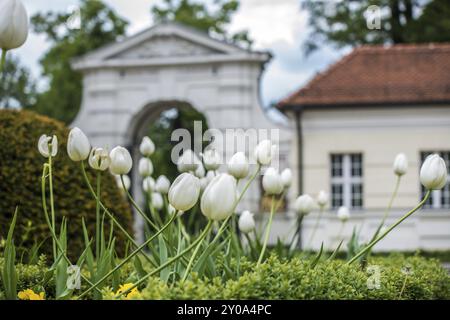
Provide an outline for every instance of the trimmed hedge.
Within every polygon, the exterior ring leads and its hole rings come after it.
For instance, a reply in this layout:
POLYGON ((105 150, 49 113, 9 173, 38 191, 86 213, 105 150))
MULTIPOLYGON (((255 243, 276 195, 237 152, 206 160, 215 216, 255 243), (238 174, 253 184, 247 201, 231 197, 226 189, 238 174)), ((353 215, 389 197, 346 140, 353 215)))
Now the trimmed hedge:
MULTIPOLYGON (((27 111, 0 110, 0 237, 5 238, 16 206, 20 206, 15 235, 15 244, 19 247, 27 248, 46 239, 41 252, 50 253, 51 247, 50 234, 43 214, 41 196, 41 178, 43 165, 47 160, 38 153, 37 145, 38 139, 42 134, 57 135, 59 143, 58 148, 58 153, 54 160, 54 187, 55 211, 58 224, 64 216, 68 219, 68 250, 71 257, 77 257, 84 248, 84 243, 81 222, 81 217, 85 219, 90 231, 90 235, 94 237, 96 202, 89 192, 82 176, 79 163, 72 162, 67 156, 66 145, 69 129, 61 122, 27 111)), ((102 198, 106 206, 111 209, 123 226, 131 232, 132 221, 131 208, 118 189, 114 179, 109 172, 104 172, 102 183, 102 198)), ((125 238, 122 233, 117 232, 117 249, 120 254, 125 249, 125 238)), ((91 180, 95 185, 95 173, 88 169, 91 180)))
POLYGON ((313 299, 450 299, 450 277, 437 260, 429 260, 418 257, 404 258, 400 256, 387 258, 375 258, 370 260, 369 266, 378 266, 380 271, 380 285, 378 289, 370 289, 368 285, 369 278, 375 275, 368 270, 364 271, 357 265, 348 266, 341 260, 319 262, 314 269, 310 269, 310 261, 301 260, 297 258, 287 261, 281 261, 273 255, 269 260, 258 268, 252 263, 241 263, 244 273, 239 279, 222 282, 220 278, 209 280, 194 278, 185 282, 183 286, 177 285, 169 286, 156 278, 150 280, 147 286, 142 292, 142 299, 313 299), (402 293, 402 288, 405 282, 407 276, 405 287, 402 293))

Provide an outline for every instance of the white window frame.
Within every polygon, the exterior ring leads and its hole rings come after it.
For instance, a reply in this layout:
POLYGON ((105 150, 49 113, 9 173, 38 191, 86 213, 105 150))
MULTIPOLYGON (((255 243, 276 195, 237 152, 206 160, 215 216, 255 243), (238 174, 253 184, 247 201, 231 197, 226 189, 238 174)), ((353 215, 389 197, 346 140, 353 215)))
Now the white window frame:
MULTIPOLYGON (((430 197, 431 201, 431 206, 426 205, 425 208, 428 209, 448 209, 450 206, 444 206, 444 204, 442 201, 442 193, 445 191, 442 189, 438 189, 440 190, 435 190, 431 191, 430 197)), ((430 153, 430 154, 435 153, 440 155, 441 156, 445 153, 450 153, 450 151, 442 150, 436 150, 431 152, 429 151, 421 151, 420 154, 420 159, 422 159, 421 166, 426 157, 424 158, 423 158, 423 154, 430 153)), ((450 183, 450 172, 447 172, 448 176, 447 177, 447 185, 449 185, 450 183)), ((424 194, 422 187, 421 188, 421 198, 423 198, 424 194)))
MULTIPOLYGON (((331 156, 331 168, 333 168, 332 156, 342 156, 342 176, 338 177, 333 176, 331 170, 331 186, 338 184, 342 185, 342 205, 350 208, 354 208, 352 204, 352 186, 356 184, 361 184, 363 193, 364 194, 363 179, 363 160, 362 153, 351 153, 343 154, 333 153, 331 156), (361 155, 361 168, 362 176, 352 176, 352 167, 351 156, 354 155, 361 155)), ((362 206, 356 208, 359 209, 364 206, 364 199, 362 193, 361 197, 362 201, 362 206)))

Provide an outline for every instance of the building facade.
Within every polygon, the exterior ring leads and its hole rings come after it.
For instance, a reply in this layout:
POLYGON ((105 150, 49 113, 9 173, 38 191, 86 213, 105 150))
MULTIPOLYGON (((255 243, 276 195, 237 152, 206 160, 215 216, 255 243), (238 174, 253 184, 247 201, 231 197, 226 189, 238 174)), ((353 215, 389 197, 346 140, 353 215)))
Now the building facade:
MULTIPOLYGON (((358 48, 309 82, 306 86, 280 102, 278 108, 291 119, 291 127, 296 134, 292 146, 294 151, 292 161, 297 178, 296 192, 315 195, 322 189, 330 194, 330 209, 325 214, 311 247, 319 248, 323 239, 326 245, 338 242, 341 224, 335 215, 337 208, 343 205, 351 209, 352 217, 344 228, 344 237, 349 238, 354 228, 359 231, 362 239, 370 238, 381 220, 397 181, 392 168, 394 157, 402 151, 409 160, 409 170, 401 179, 398 194, 394 202, 388 224, 396 220, 420 201, 424 192, 419 180, 419 170, 423 160, 429 153, 440 153, 450 168, 450 45, 402 45, 386 47, 372 46, 358 48)), ((450 248, 450 181, 443 190, 433 192, 425 208, 403 223, 396 232, 384 239, 375 249, 382 250, 446 249, 450 248)), ((303 241, 307 243, 317 212, 305 219, 303 241)), ((278 230, 283 231, 283 219, 279 219, 278 230)))

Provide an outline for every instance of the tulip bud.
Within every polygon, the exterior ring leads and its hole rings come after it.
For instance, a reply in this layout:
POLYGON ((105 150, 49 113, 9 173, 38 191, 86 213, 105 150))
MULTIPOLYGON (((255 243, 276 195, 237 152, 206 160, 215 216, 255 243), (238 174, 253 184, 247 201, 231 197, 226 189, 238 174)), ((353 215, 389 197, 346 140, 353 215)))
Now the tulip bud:
POLYGON ((26 10, 21 1, 17 0, 4 0, 0 2, 0 49, 9 50, 17 48, 23 45, 27 38, 28 34, 28 16, 26 10))
POLYGON ((148 157, 152 155, 153 154, 155 150, 155 146, 153 142, 149 137, 145 136, 142 140, 142 141, 139 148, 140 152, 144 157, 148 157))
POLYGON ((188 149, 188 150, 184 151, 182 155, 180 157, 178 161, 177 166, 178 171, 182 173, 183 172, 195 171, 200 163, 201 163, 197 156, 196 155, 192 150, 188 149))
POLYGON ((197 168, 194 173, 195 176, 199 178, 204 178, 206 173, 205 170, 205 169, 201 163, 199 163, 197 168))
POLYGON ((434 154, 427 157, 424 162, 421 168, 420 173, 420 180, 422 184, 426 189, 431 190, 438 190, 443 188, 446 184, 448 175, 446 165, 444 160, 437 154, 434 154))
POLYGON ((240 216, 239 219, 238 224, 239 230, 243 233, 249 233, 255 229, 255 221, 253 215, 254 214, 249 211, 243 211, 240 216))
POLYGON ((170 182, 166 176, 162 175, 158 177, 158 178, 156 181, 156 185, 155 187, 156 191, 162 194, 167 194, 169 190, 170 186, 170 182))
POLYGON ((338 209, 337 214, 338 218, 343 222, 346 222, 350 217, 350 213, 348 208, 344 206, 342 206, 338 209))
POLYGON ((262 185, 265 192, 269 195, 276 195, 280 194, 283 190, 283 185, 281 177, 277 170, 272 167, 269 167, 264 174, 262 181, 262 185))
POLYGON ((221 159, 220 155, 216 150, 212 149, 207 149, 203 154, 203 162, 206 169, 207 170, 216 170, 220 167, 221 163, 221 159))
POLYGON ((89 158, 89 164, 93 169, 97 170, 102 171, 106 170, 109 166, 111 161, 108 153, 106 149, 100 148, 93 148, 91 151, 89 158))
MULTIPOLYGON (((167 207, 167 213, 171 216, 176 213, 177 210, 169 203, 167 207)), ((179 212, 182 213, 182 211, 179 212)))
POLYGON ((244 153, 242 152, 238 152, 233 155, 229 161, 227 166, 228 168, 228 173, 235 177, 237 179, 241 179, 246 178, 249 172, 249 164, 247 159, 244 153))
POLYGON ((110 170, 113 174, 120 175, 124 175, 129 173, 132 167, 132 159, 130 154, 127 149, 124 148, 120 146, 118 146, 113 149, 110 153, 111 162, 110 166, 110 170))
POLYGON ((317 198, 317 202, 319 206, 320 207, 322 208, 326 206, 328 202, 329 198, 328 195, 325 191, 321 190, 318 195, 317 198))
POLYGON ((38 149, 42 156, 46 157, 47 159, 50 155, 53 157, 55 157, 57 153, 58 149, 58 141, 56 136, 51 137, 44 134, 39 138, 38 145, 38 149))
POLYGON ((183 173, 178 176, 172 184, 169 190, 168 196, 170 204, 176 209, 182 211, 186 211, 190 209, 197 203, 200 193, 200 180, 192 174, 188 173, 183 173))
POLYGON ((306 215, 313 211, 315 203, 314 202, 313 198, 307 194, 305 194, 300 196, 295 200, 294 207, 297 213, 302 215, 306 215))
POLYGON ((292 183, 292 171, 288 168, 287 168, 282 171, 281 176, 282 183, 284 187, 286 189, 290 187, 292 183))
POLYGON ((139 162, 138 168, 139 174, 143 177, 151 176, 153 173, 153 165, 150 159, 148 158, 141 158, 139 162))
POLYGON ((207 186, 201 198, 201 212, 209 219, 217 221, 223 220, 232 215, 236 204, 237 183, 234 177, 226 173, 223 173, 216 176, 207 186))
POLYGON ((408 161, 406 155, 402 153, 401 153, 397 155, 394 161, 393 168, 395 174, 399 176, 400 176, 404 175, 407 171, 408 165, 408 161))
POLYGON ((144 192, 149 193, 155 190, 155 182, 153 178, 149 176, 143 179, 142 185, 144 192))
POLYGON ((256 161, 261 165, 269 165, 271 162, 274 155, 276 151, 276 146, 272 144, 270 140, 264 140, 259 143, 255 149, 254 154, 256 161))
POLYGON ((69 156, 72 161, 82 161, 86 160, 89 156, 91 148, 90 142, 86 136, 81 129, 76 127, 71 129, 69 135, 67 145, 67 151, 69 156))
POLYGON ((156 210, 160 210, 163 208, 164 204, 164 202, 161 194, 156 192, 153 192, 151 196, 151 203, 154 209, 155 208, 156 210))
POLYGON ((201 192, 205 192, 204 191, 209 183, 210 181, 205 177, 200 179, 201 188, 201 192))
POLYGON ((122 175, 123 180, 123 184, 122 185, 122 180, 120 175, 114 175, 118 188, 122 191, 124 191, 124 186, 126 190, 129 190, 131 186, 131 181, 128 175, 122 175))

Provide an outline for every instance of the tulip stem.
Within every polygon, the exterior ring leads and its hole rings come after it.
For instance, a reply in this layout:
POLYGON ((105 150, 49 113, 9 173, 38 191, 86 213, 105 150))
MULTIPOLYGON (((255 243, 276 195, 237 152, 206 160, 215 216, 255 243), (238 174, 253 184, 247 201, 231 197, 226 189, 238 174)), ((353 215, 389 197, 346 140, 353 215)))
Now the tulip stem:
POLYGON ((209 221, 205 228, 198 238, 190 245, 177 255, 174 257, 168 260, 157 268, 141 278, 141 279, 136 282, 133 286, 124 291, 117 297, 125 295, 148 279, 150 277, 158 273, 162 270, 164 269, 171 264, 175 262, 185 254, 194 248, 198 243, 203 241, 203 240, 210 230, 212 225, 212 220, 209 220, 209 221))
POLYGON ((96 256, 98 260, 100 257, 100 228, 100 222, 101 224, 100 217, 100 211, 101 191, 101 171, 99 171, 98 170, 96 179, 97 185, 96 184, 97 190, 96 191, 97 196, 96 201, 96 256))
MULTIPOLYGON (((53 188, 53 184, 52 180, 53 180, 52 159, 52 151, 50 151, 49 154, 48 164, 49 168, 48 172, 49 178, 49 187, 50 201, 51 221, 53 229, 56 230, 55 214, 54 205, 53 188)), ((53 250, 54 256, 55 262, 58 254, 55 241, 53 241, 53 250)), ((52 146, 51 149, 53 148, 52 146)))
POLYGON ((418 210, 425 204, 429 197, 431 192, 429 189, 420 203, 414 208, 392 225, 382 234, 378 237, 372 241, 362 250, 350 260, 346 263, 349 265, 356 261, 358 259, 368 251, 376 244, 381 240, 396 227, 402 222, 418 210))
POLYGON ((0 65, 0 72, 2 72, 6 62, 6 58, 7 50, 5 49, 3 49, 1 54, 0 65))
POLYGON ((309 240, 307 248, 308 247, 310 247, 314 238, 316 231, 320 223, 321 218, 323 213, 323 206, 321 206, 312 232, 311 236, 309 240))
POLYGON ((383 225, 385 221, 388 217, 392 207, 394 199, 396 198, 398 191, 400 183, 401 177, 402 176, 398 175, 397 178, 395 187, 387 207, 384 213, 383 218, 381 223, 381 227, 383 225))
POLYGON ((84 296, 94 289, 104 281, 115 272, 118 270, 135 256, 140 252, 150 243, 165 230, 169 227, 172 222, 176 219, 176 215, 173 215, 167 224, 165 225, 157 232, 148 239, 140 246, 128 256, 124 259, 116 266, 88 289, 78 296, 78 300, 84 296))
POLYGON ((268 241, 270 233, 271 227, 273 221, 273 217, 275 212, 275 195, 273 195, 272 198, 271 211, 270 213, 268 225, 267 224, 265 236, 262 249, 258 260, 257 265, 258 266, 260 265, 264 256, 268 241))

